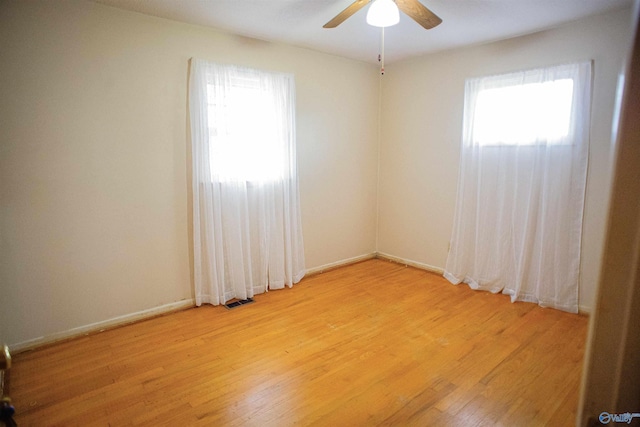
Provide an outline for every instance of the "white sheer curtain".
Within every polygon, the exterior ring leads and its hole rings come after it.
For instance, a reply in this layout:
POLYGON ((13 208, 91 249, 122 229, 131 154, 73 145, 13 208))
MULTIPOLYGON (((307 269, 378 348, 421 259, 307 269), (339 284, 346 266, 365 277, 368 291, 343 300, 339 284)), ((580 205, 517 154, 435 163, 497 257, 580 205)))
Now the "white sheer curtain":
POLYGON ((582 225, 589 143, 591 63, 587 62, 467 80, 465 91, 465 111, 457 198, 451 244, 444 275, 453 284, 466 283, 472 288, 511 295, 511 301, 527 301, 571 312, 577 312, 582 225))
POLYGON ((293 75, 267 72, 191 59, 189 96, 192 142, 193 176, 194 267, 196 303, 223 304, 232 299, 246 299, 270 289, 278 289, 298 283, 305 274, 296 159, 295 116, 295 91, 293 75))

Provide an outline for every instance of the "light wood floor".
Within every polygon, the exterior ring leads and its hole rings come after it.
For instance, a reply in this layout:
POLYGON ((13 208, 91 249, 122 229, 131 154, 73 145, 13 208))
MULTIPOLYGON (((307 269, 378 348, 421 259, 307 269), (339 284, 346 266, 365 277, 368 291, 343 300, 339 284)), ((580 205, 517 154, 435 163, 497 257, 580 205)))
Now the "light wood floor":
POLYGON ((511 304, 508 298, 449 284, 437 275, 381 260, 372 260, 307 278, 293 288, 257 296, 255 303, 231 310, 209 306, 191 309, 16 355, 11 373, 11 393, 17 412, 16 421, 22 426, 230 425, 271 426, 303 425, 350 426, 380 425, 459 426, 485 425, 490 426, 574 425, 588 318, 524 303, 511 304))

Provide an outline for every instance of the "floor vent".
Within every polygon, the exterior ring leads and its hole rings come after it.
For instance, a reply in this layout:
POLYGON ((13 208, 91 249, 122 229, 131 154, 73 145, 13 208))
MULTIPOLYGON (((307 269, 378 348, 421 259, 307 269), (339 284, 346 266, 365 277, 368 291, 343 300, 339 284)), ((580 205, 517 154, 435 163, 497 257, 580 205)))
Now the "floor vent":
POLYGON ((244 305, 249 304, 254 302, 253 298, 249 298, 247 299, 234 301, 224 305, 225 308, 230 309, 236 308, 241 306, 244 305))

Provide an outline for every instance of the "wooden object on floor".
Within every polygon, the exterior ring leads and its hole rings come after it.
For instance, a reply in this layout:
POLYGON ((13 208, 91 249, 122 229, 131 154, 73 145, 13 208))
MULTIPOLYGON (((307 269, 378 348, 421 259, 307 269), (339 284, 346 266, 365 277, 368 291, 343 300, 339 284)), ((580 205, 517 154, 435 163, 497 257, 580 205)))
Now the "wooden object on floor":
POLYGON ((11 366, 11 357, 8 346, 3 344, 0 348, 0 370, 8 370, 11 366))
POLYGON ((511 304, 507 296, 474 291, 465 286, 453 286, 437 275, 383 260, 371 260, 307 278, 293 288, 255 296, 256 302, 233 310, 209 306, 190 309, 13 356, 12 394, 18 425, 258 425, 262 426, 313 425, 574 425, 588 318, 524 303, 511 304))
POLYGON ((11 356, 7 345, 3 344, 0 348, 0 427, 10 427, 15 426, 15 422, 13 416, 15 410, 11 402, 9 386, 9 370, 11 367, 11 356))

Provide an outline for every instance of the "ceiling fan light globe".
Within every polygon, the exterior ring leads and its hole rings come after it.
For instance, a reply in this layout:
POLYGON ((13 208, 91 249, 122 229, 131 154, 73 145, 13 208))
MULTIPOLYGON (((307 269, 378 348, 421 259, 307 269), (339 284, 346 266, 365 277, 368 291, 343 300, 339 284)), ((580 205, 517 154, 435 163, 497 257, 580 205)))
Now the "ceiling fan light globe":
POLYGON ((368 9, 366 20, 369 25, 380 27, 386 27, 396 25, 399 21, 399 10, 396 4, 393 0, 374 0, 368 9))

